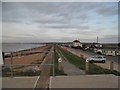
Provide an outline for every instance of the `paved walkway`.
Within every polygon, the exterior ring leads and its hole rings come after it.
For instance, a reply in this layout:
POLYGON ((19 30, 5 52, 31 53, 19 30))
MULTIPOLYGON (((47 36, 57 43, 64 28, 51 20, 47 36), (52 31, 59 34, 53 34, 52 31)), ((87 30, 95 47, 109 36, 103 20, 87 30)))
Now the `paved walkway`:
POLYGON ((44 60, 42 64, 40 77, 37 82, 35 90, 38 90, 38 88, 42 88, 40 89, 45 90, 47 88, 48 88, 50 76, 48 75, 50 75, 51 65, 48 65, 52 63, 52 57, 53 53, 51 53, 52 50, 53 52, 53 47, 51 47, 50 51, 46 56, 46 58, 44 60))
POLYGON ((62 88, 66 90, 68 90, 64 88, 69 88, 71 90, 72 87, 73 89, 74 90, 74 88, 79 88, 76 90, 112 90, 110 89, 115 90, 119 90, 114 88, 118 88, 119 84, 118 86, 118 76, 112 75, 81 75, 79 76, 60 76, 52 77, 50 78, 50 82, 49 87, 52 88, 62 88))
POLYGON ((70 63, 67 61, 65 61, 63 60, 62 64, 64 72, 68 75, 70 76, 71 75, 82 75, 86 73, 82 70, 81 70, 74 65, 70 63))
MULTIPOLYGON (((68 60, 65 60, 61 57, 64 55, 60 55, 63 53, 60 54, 57 50, 57 52, 59 56, 60 57, 63 59, 62 62, 62 66, 64 73, 68 75, 68 76, 75 75, 84 75, 85 73, 85 71, 83 70, 81 70, 74 65, 69 62, 68 60)), ((65 58, 66 57, 64 57, 64 58, 65 58)))

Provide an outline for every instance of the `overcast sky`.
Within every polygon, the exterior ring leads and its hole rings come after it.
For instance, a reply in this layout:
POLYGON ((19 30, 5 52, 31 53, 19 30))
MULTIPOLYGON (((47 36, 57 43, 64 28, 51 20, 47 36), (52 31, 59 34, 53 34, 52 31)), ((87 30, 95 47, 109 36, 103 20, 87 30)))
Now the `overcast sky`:
POLYGON ((78 39, 82 42, 96 42, 96 39, 98 35, 99 37, 99 42, 109 43, 114 42, 118 42, 118 3, 116 2, 101 2, 103 3, 97 2, 89 2, 91 3, 85 2, 78 2, 74 3, 70 2, 56 2, 58 3, 52 2, 16 2, 18 3, 12 2, 3 2, 2 5, 2 26, 3 24, 2 30, 2 34, 3 42, 45 42, 66 41, 73 41, 74 39, 78 39))

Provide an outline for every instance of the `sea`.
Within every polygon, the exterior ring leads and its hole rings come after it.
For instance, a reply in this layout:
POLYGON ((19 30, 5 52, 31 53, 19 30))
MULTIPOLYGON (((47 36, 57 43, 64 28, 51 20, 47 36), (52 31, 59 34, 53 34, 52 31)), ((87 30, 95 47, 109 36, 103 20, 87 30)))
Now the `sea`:
POLYGON ((3 52, 14 52, 23 50, 37 47, 45 46, 47 44, 37 44, 23 43, 3 43, 1 44, 0 45, 0 64, 3 64, 2 53, 3 52), (1 47, 2 45, 2 49, 1 47))
POLYGON ((19 51, 32 48, 38 47, 45 46, 45 44, 37 44, 23 43, 2 43, 2 52, 12 52, 19 51))

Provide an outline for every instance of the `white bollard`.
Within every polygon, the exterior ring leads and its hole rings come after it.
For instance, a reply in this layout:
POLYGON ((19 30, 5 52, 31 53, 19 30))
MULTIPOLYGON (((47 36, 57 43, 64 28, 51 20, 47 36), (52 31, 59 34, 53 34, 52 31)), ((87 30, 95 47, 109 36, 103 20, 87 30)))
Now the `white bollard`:
POLYGON ((58 68, 61 72, 62 68, 62 63, 61 65, 62 61, 62 58, 58 58, 58 68))

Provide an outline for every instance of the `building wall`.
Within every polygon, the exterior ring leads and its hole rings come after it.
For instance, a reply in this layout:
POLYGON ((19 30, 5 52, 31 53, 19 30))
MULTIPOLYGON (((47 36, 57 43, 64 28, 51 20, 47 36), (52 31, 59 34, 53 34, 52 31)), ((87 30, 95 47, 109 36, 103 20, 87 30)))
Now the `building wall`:
POLYGON ((83 45, 78 42, 73 42, 73 46, 76 47, 83 47, 81 46, 83 45))

